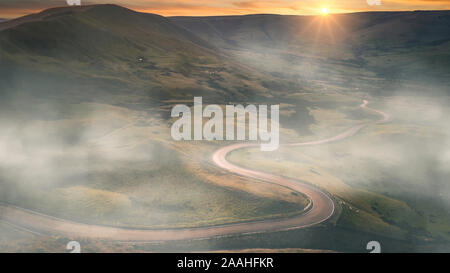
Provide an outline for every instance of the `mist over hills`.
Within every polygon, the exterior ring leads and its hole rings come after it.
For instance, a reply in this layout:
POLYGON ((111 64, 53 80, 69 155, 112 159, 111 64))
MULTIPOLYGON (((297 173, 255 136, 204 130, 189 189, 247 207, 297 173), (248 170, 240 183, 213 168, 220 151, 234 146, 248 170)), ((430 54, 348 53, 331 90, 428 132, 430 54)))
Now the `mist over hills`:
MULTIPOLYGON (((257 15, 206 17, 165 17, 137 12, 115 5, 87 6, 57 8, 0 23, 0 200, 65 219, 87 223, 138 228, 159 227, 203 226, 289 215, 305 208, 306 199, 288 188, 252 181, 252 177, 239 176, 211 164, 213 152, 230 142, 202 141, 174 141, 171 137, 171 107, 176 104, 191 104, 194 96, 202 95, 204 104, 280 104, 280 143, 318 143, 322 145, 281 146, 277 152, 265 153, 253 148, 237 150, 227 158, 233 164, 302 181, 318 187, 336 198, 336 218, 315 228, 242 237, 218 239, 208 246, 234 249, 249 246, 273 248, 297 247, 333 249, 340 251, 366 251, 365 244, 378 236, 406 240, 398 246, 414 247, 416 241, 441 243, 448 249, 450 218, 449 211, 450 137, 448 133, 450 66, 450 11, 385 12, 314 16, 257 15), (377 122, 383 112, 383 119, 389 116, 388 122, 377 122)), ((197 250, 190 241, 183 243, 188 251, 197 250)), ((0 224, 0 252, 5 231, 0 224)), ((390 248, 382 241, 384 250, 390 248)))
POLYGON ((178 26, 162 16, 135 12, 115 5, 90 6, 58 8, 1 23, 0 28, 2 86, 3 90, 32 90, 37 94, 54 95, 60 93, 69 92, 71 98, 88 97, 93 100, 97 98, 108 99, 113 103, 122 101, 134 102, 151 100, 156 101, 173 98, 192 98, 193 94, 222 98, 244 97, 256 93, 262 94, 268 90, 260 85, 271 76, 263 77, 261 73, 229 60, 215 47, 196 35, 178 26))
POLYGON ((242 60, 273 73, 295 76, 304 79, 312 79, 327 83, 331 82, 348 88, 349 81, 354 82, 352 87, 375 92, 386 89, 395 89, 406 81, 421 84, 432 82, 448 83, 450 68, 450 11, 417 11, 415 12, 370 12, 324 16, 299 16, 261 15, 205 17, 172 17, 171 20, 193 32, 216 46, 227 50, 238 56, 242 60), (382 83, 372 80, 375 78, 384 79, 382 83))
POLYGON ((201 95, 215 102, 262 100, 301 90, 312 92, 331 86, 341 91, 366 90, 375 94, 396 88, 408 82, 426 85, 433 81, 445 85, 450 77, 450 11, 422 12, 382 12, 333 15, 328 17, 310 16, 257 15, 204 17, 165 17, 137 12, 115 5, 95 5, 90 6, 56 8, 0 23, 0 63, 2 96, 18 95, 16 90, 53 97, 64 93, 67 100, 106 100, 113 104, 127 103, 135 105, 170 99, 188 99, 195 95, 201 95))

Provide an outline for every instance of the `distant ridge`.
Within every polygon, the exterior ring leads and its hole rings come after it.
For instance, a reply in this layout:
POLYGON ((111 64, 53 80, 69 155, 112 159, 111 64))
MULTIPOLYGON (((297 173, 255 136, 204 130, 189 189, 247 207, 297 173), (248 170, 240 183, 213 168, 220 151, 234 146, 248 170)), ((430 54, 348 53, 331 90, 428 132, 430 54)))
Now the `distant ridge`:
MULTIPOLYGON (((13 19, 6 19, 0 18, 0 30, 7 28, 16 26, 25 23, 36 21, 42 21, 51 19, 56 17, 78 12, 83 12, 94 8, 98 8, 122 10, 127 10, 130 12, 156 15, 158 14, 140 12, 115 4, 91 4, 93 5, 69 6, 50 8, 37 13, 27 15, 13 19)), ((204 16, 169 16, 166 17, 178 21, 189 18, 192 19, 213 19, 236 18, 247 18, 270 17, 286 17, 284 18, 293 17, 315 17, 318 15, 290 15, 274 14, 262 13, 260 14, 230 15, 204 16)), ((361 14, 397 14, 424 13, 447 14, 450 12, 449 10, 416 10, 412 11, 369 11, 348 13, 334 14, 334 16, 356 15, 361 14)))
POLYGON ((8 28, 13 27, 26 23, 37 21, 42 21, 47 19, 53 15, 61 15, 75 12, 79 12, 84 11, 92 7, 93 6, 75 6, 73 7, 62 7, 47 9, 38 13, 29 14, 18 18, 12 19, 6 22, 0 22, 0 30, 8 28))
MULTIPOLYGON (((216 100, 233 101, 244 98, 265 98, 281 92, 306 89, 304 82, 311 79, 326 82, 332 78, 344 88, 347 84, 344 76, 353 77, 355 73, 372 74, 394 85, 397 79, 423 79, 439 77, 439 82, 447 82, 450 78, 448 67, 450 63, 450 11, 372 12, 334 15, 327 17, 259 14, 238 16, 190 17, 165 17, 155 14, 138 12, 116 5, 93 5, 89 6, 54 8, 30 15, 0 23, 0 89, 24 83, 27 78, 29 92, 45 93, 49 82, 60 81, 66 90, 73 85, 72 91, 80 93, 78 86, 81 82, 90 88, 81 88, 92 97, 99 97, 104 90, 113 90, 117 94, 124 94, 137 89, 144 98, 149 96, 167 99, 191 97, 195 95, 210 96, 216 100), (330 24, 326 27, 320 27, 325 20, 330 24)), ((374 85, 365 79, 364 88, 368 90, 374 85)))
MULTIPOLYGON (((257 45, 262 48, 282 46, 289 44, 299 46, 309 46, 318 39, 328 40, 329 33, 325 31, 320 32, 321 20, 316 20, 316 16, 278 15, 259 14, 255 15, 198 17, 188 17, 184 16, 170 17, 172 21, 198 35, 214 45, 222 47, 241 47, 248 48, 257 45)), ((442 11, 389 11, 365 12, 330 15, 332 18, 330 26, 334 42, 342 42, 347 43, 351 40, 355 45, 384 40, 382 47, 422 44, 426 44, 447 41, 450 37, 450 10, 442 11)))
MULTIPOLYGON (((40 12, 27 15, 17 18, 9 20, 6 22, 2 22, 0 18, 0 30, 20 25, 26 23, 38 21, 43 21, 53 19, 57 17, 75 13, 89 11, 87 10, 96 9, 121 10, 127 10, 128 12, 141 13, 118 5, 110 4, 96 4, 94 5, 71 6, 63 7, 57 7, 44 10, 40 12)), ((147 14, 152 14, 150 13, 144 13, 147 14)))

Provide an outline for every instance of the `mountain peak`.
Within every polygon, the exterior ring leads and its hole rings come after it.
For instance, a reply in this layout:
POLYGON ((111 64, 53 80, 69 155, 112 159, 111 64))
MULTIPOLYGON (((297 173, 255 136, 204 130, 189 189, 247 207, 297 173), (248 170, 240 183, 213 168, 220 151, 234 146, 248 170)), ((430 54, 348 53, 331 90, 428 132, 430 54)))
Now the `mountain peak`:
POLYGON ((71 6, 50 8, 42 11, 38 13, 32 14, 2 22, 0 20, 0 30, 2 30, 20 25, 26 23, 38 21, 43 21, 53 19, 58 17, 76 13, 81 12, 91 11, 96 12, 107 14, 117 15, 117 13, 139 13, 137 12, 118 5, 112 4, 96 4, 94 5, 71 6))

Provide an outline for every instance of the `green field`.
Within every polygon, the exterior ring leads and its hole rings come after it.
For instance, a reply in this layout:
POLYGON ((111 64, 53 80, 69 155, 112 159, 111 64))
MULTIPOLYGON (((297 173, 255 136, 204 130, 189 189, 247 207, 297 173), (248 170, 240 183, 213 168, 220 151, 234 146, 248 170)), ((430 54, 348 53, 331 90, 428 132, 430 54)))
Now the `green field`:
MULTIPOLYGON (((228 186, 201 173, 218 172, 215 168, 208 166, 195 166, 197 158, 187 156, 181 151, 188 149, 187 144, 181 146, 170 140, 169 130, 163 126, 161 120, 153 119, 144 112, 137 112, 118 107, 96 104, 81 104, 67 107, 64 111, 71 119, 53 120, 49 121, 37 120, 23 124, 17 129, 32 134, 23 134, 20 140, 4 136, 4 148, 12 154, 3 161, 16 159, 17 163, 8 168, 2 167, 2 193, 14 192, 14 195, 2 194, 2 201, 43 212, 51 215, 87 223, 132 227, 173 227, 202 226, 276 217, 301 212, 309 202, 301 196, 290 197, 290 192, 277 191, 289 197, 282 200, 274 194, 267 196, 250 189, 245 191, 239 184, 228 186), (56 140, 48 143, 49 138, 56 140)), ((239 183, 238 179, 229 176, 227 181, 239 183)), ((204 157, 209 154, 201 153, 197 157, 204 157)), ((19 131, 11 131, 9 137, 19 131)), ((272 191, 277 192, 276 187, 270 187, 272 191)), ((213 151, 215 145, 206 152, 213 151)))
MULTIPOLYGON (((448 188, 446 182, 447 170, 438 164, 445 164, 439 155, 448 135, 445 125, 446 110, 433 117, 424 117, 424 112, 445 103, 436 99, 400 96, 395 98, 390 98, 376 103, 392 116, 392 121, 386 124, 372 125, 366 128, 359 134, 351 138, 334 143, 309 147, 283 147, 273 154, 265 154, 255 149, 239 150, 230 155, 229 160, 240 165, 273 173, 282 173, 286 176, 298 179, 325 189, 338 199, 342 209, 337 225, 343 227, 400 239, 412 238, 437 241, 449 240, 448 226, 450 222, 450 215, 445 208, 448 196, 445 192, 448 188), (416 111, 410 111, 413 106, 416 111)), ((321 127, 328 124, 341 124, 341 128, 348 127, 353 117, 335 110, 315 109, 312 114, 317 122, 311 125, 316 132, 321 132, 321 127)), ((326 138, 326 133, 318 134, 326 138)), ((360 110, 362 117, 364 112, 360 110)))

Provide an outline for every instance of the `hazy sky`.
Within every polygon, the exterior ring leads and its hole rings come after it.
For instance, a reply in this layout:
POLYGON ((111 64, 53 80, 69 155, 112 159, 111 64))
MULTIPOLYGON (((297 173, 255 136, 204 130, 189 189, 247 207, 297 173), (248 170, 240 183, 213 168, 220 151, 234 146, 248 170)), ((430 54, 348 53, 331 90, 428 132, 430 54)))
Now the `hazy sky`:
MULTIPOLYGON (((82 4, 92 4, 113 3, 125 6, 136 10, 160 14, 168 16, 179 15, 193 16, 198 15, 214 15, 237 14, 266 13, 291 14, 318 14, 325 7, 332 13, 352 12, 359 11, 394 10, 439 9, 450 9, 450 0, 333 0, 240 0, 81 0, 82 4), (381 5, 374 5, 376 1, 381 1, 381 5)), ((11 18, 34 12, 51 7, 63 6, 67 5, 65 0, 0 0, 0 17, 5 18, 11 18)))

